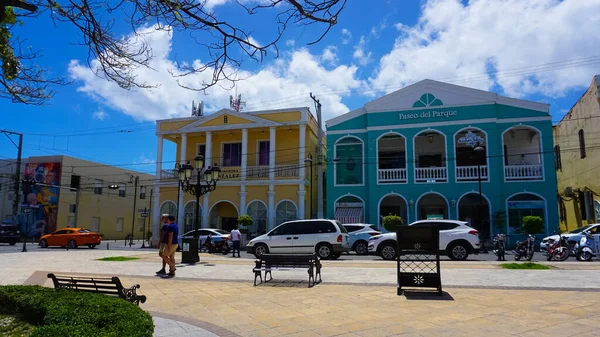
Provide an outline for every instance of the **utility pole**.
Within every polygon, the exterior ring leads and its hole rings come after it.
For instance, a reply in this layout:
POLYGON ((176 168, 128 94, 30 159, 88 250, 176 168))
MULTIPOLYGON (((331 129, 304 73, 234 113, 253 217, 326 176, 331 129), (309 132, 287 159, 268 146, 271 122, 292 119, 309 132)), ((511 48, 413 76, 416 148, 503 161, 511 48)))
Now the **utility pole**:
POLYGON ((7 130, 0 130, 0 133, 4 133, 11 142, 16 146, 18 150, 16 166, 14 188, 15 198, 13 202, 13 214, 16 219, 16 215, 17 216, 19 208, 19 193, 21 177, 20 176, 21 172, 22 152, 23 134, 7 130), (9 135, 18 135, 19 137, 18 145, 13 142, 9 135))
MULTIPOLYGON (((154 214, 152 212, 153 196, 153 192, 154 188, 153 188, 151 189, 150 190, 150 203, 148 215, 154 214)), ((152 225, 153 217, 151 216, 149 216, 148 224, 148 228, 152 228, 151 225, 152 225)), ((146 240, 148 237, 147 232, 146 230, 144 236, 144 240, 146 240)), ((150 248, 154 248, 152 246, 152 240, 150 240, 149 244, 150 248)))
POLYGON ((129 246, 131 247, 133 244, 134 228, 137 209, 136 210, 137 193, 137 189, 139 181, 139 176, 135 176, 134 195, 133 209, 132 222, 131 234, 129 246))
POLYGON ((80 193, 80 188, 79 186, 76 190, 76 201, 74 213, 74 225, 72 225, 76 228, 78 228, 78 217, 79 211, 80 193))
POLYGON ((310 92, 310 98, 314 101, 316 109, 318 129, 317 154, 317 173, 318 177, 317 182, 317 200, 318 198, 317 205, 317 218, 324 218, 323 209, 323 160, 324 160, 322 151, 323 145, 322 141, 323 139, 323 132, 322 125, 321 108, 322 106, 319 100, 310 92))

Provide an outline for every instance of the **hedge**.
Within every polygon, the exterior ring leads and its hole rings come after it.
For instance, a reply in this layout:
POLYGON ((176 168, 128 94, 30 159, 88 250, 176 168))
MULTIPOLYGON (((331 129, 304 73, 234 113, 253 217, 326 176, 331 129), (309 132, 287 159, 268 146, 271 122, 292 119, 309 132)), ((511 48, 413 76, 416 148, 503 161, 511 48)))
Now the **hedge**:
POLYGON ((134 337, 151 337, 155 328, 151 316, 137 306, 122 299, 99 294, 72 290, 50 288, 38 286, 0 286, 0 313, 11 315, 38 327, 31 336, 36 337, 90 337, 94 336, 105 337, 129 336, 134 337))

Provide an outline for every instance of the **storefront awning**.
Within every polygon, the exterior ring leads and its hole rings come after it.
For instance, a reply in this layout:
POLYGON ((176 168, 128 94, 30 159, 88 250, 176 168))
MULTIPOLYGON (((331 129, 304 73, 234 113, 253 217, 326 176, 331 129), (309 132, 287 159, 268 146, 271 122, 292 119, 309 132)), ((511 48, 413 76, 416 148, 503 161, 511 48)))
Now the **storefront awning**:
POLYGON ((335 220, 336 220, 343 224, 356 223, 363 223, 363 207, 337 207, 335 213, 335 220))

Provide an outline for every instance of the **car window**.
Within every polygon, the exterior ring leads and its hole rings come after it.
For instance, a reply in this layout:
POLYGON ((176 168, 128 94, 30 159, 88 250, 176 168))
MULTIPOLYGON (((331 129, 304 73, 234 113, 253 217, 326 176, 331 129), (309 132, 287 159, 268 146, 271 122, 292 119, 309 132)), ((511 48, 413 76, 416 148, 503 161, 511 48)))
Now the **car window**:
POLYGON ((597 226, 589 230, 592 234, 599 234, 600 232, 600 226, 597 226))
POLYGON ((68 232, 65 230, 60 230, 53 233, 58 235, 61 234, 65 234, 68 232))
POLYGON ((369 225, 370 229, 377 231, 379 231, 379 228, 375 225, 369 225))
POLYGON ((66 234, 72 234, 75 232, 72 230, 68 230, 67 229, 66 234))
POLYGON ((213 230, 222 235, 230 235, 230 232, 229 232, 225 230, 219 229, 217 229, 213 230))
POLYGON ((455 223, 444 222, 442 223, 437 223, 438 228, 439 226, 440 231, 445 230, 449 230, 454 229, 458 227, 459 227, 459 225, 455 223))
POLYGON ((339 221, 335 220, 336 225, 339 227, 341 232, 344 233, 348 233, 348 231, 346 229, 339 221))
POLYGON ((90 233, 90 231, 86 229, 81 229, 77 231, 80 233, 90 233))
POLYGON ((575 234, 583 232, 583 231, 588 229, 593 226, 589 225, 586 225, 588 226, 581 227, 568 232, 568 233, 575 234))
POLYGON ((305 234, 311 234, 313 233, 313 229, 311 225, 311 222, 296 221, 288 224, 288 228, 286 234, 294 235, 305 234))
POLYGON ((291 224, 293 223, 284 223, 277 227, 271 232, 273 236, 274 235, 288 235, 291 228, 291 224))
POLYGON ((347 225, 343 225, 349 234, 350 233, 360 230, 362 228, 361 226, 347 225))
MULTIPOLYGON (((200 237, 201 236, 208 236, 211 232, 212 231, 204 230, 200 230, 198 232, 200 237)), ((189 234, 193 235, 194 231, 193 231, 189 234)))

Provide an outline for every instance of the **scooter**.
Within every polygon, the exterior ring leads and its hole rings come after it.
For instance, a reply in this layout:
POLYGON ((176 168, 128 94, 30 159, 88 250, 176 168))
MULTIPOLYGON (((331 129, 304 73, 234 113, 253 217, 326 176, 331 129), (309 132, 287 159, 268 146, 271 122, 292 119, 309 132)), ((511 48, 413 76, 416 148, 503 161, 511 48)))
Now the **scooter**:
POLYGON ((206 239, 204 244, 202 245, 201 250, 201 251, 211 253, 221 252, 223 255, 227 255, 230 251, 230 246, 229 248, 228 240, 221 240, 214 242, 212 242, 212 237, 210 234, 206 239))
POLYGON ((533 260, 532 259, 534 254, 535 236, 529 234, 527 239, 523 241, 517 241, 515 249, 511 252, 514 254, 514 259, 518 262, 521 258, 525 258, 529 261, 533 260))
POLYGON ((553 241, 553 240, 549 242, 545 254, 548 261, 554 260, 557 261, 564 261, 568 259, 570 254, 569 246, 567 237, 563 237, 558 230, 559 240, 553 241))
POLYGON ((506 236, 503 234, 496 234, 493 239, 494 250, 493 251, 496 256, 498 261, 505 261, 505 246, 506 236))
POLYGON ((592 234, 588 231, 583 231, 584 236, 580 240, 577 250, 576 256, 577 260, 582 261, 591 261, 595 255, 598 259, 600 256, 600 247, 598 247, 600 242, 597 242, 592 234))

